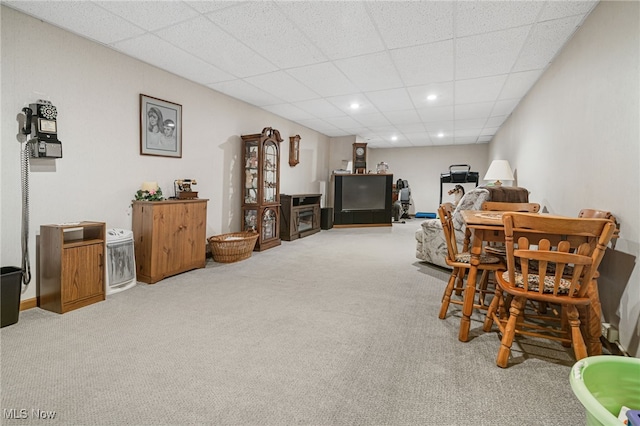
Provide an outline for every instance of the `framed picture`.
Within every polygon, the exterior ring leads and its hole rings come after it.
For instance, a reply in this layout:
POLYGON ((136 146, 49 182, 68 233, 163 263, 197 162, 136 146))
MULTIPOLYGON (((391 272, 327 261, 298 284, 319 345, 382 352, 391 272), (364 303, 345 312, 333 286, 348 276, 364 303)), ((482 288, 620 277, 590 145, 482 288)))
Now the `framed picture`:
POLYGON ((182 106, 178 104, 141 94, 140 97, 140 154, 181 158, 182 154, 182 106))

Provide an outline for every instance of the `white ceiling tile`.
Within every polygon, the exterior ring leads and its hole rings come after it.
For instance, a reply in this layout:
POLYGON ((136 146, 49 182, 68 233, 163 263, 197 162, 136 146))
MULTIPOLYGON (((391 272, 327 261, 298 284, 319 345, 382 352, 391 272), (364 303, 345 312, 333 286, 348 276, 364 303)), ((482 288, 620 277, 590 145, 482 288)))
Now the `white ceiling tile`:
POLYGON ((314 117, 310 114, 291 104, 284 104, 270 105, 263 107, 264 109, 282 117, 286 118, 295 122, 296 121, 308 119, 313 119, 314 117))
POLYGON ((388 120, 380 113, 375 113, 371 114, 363 114, 352 117, 358 122, 364 126, 370 127, 375 126, 385 126, 390 124, 388 120))
POLYGON ((540 10, 545 2, 539 1, 483 1, 479 2, 465 1, 456 1, 456 17, 455 21, 456 29, 456 36, 459 37, 501 30, 530 24, 534 22, 540 10))
POLYGON ((544 6, 542 12, 538 18, 541 21, 556 19, 575 15, 579 15, 583 16, 591 11, 598 3, 598 1, 575 1, 548 1, 544 2, 544 6))
POLYGON ((96 1, 95 3, 101 7, 127 20, 148 31, 151 31, 170 26, 178 22, 189 20, 199 15, 197 11, 182 2, 174 1, 96 1))
POLYGON ((361 56, 335 61, 335 65, 362 91, 372 91, 403 87, 402 82, 394 65, 389 56, 386 52, 361 56))
POLYGON ((247 82, 261 88, 270 93, 288 102, 294 102, 319 98, 320 96, 305 86, 283 71, 279 71, 246 78, 247 82))
POLYGON ((144 31, 130 22, 103 9, 92 2, 80 1, 68 1, 61 6, 60 2, 50 1, 3 1, 2 3, 30 15, 38 17, 43 20, 56 26, 63 28, 87 38, 106 44, 130 38, 144 33, 144 31))
POLYGON ((185 1, 185 3, 192 7, 196 10, 203 14, 217 10, 224 9, 230 7, 234 7, 240 5, 244 3, 244 1, 233 1, 227 0, 223 1, 219 1, 203 0, 199 1, 185 1))
POLYGON ((457 145, 463 145, 474 144, 476 143, 478 138, 477 137, 469 136, 465 136, 461 137, 454 137, 454 144, 457 145))
POLYGON ((337 108, 331 103, 324 99, 316 99, 312 100, 294 102, 293 105, 294 105, 318 118, 339 117, 345 115, 344 112, 337 108))
POLYGON ((455 108, 455 120, 465 120, 482 118, 486 120, 490 116, 494 103, 495 102, 482 102, 484 103, 467 104, 457 105, 455 108))
POLYGON ((464 79, 488 76, 508 73, 512 68, 518 57, 531 27, 520 27, 517 28, 456 39, 456 52, 455 75, 456 79, 464 79))
POLYGON ((454 140, 452 135, 451 134, 442 136, 442 137, 438 136, 438 133, 430 133, 430 138, 432 142, 433 145, 437 145, 441 146, 446 145, 450 145, 454 144, 454 140))
POLYGON ((324 98, 345 113, 354 116, 361 114, 374 113, 380 112, 363 93, 359 92, 347 95, 333 96, 324 98), (354 109, 350 106, 354 104, 358 104, 358 108, 354 109))
POLYGON ((257 52, 282 68, 288 68, 302 66, 322 62, 327 60, 326 56, 312 43, 305 36, 293 23, 289 21, 276 5, 272 2, 261 1, 257 2, 247 2, 238 7, 228 8, 210 13, 207 17, 229 33, 257 52), (239 26, 238 22, 263 23, 239 26), (267 23, 278 22, 277 29, 267 23))
POLYGON ((314 130, 318 131, 324 134, 331 133, 336 136, 344 135, 344 131, 342 131, 329 124, 323 120, 318 118, 314 118, 316 119, 300 120, 299 123, 314 130))
POLYGON ((454 134, 455 138, 460 138, 465 137, 474 138, 474 142, 480 135, 481 128, 475 128, 473 129, 455 129, 454 134))
POLYGON ((486 136, 493 136, 498 131, 499 127, 484 127, 480 133, 480 135, 481 137, 486 136))
POLYGON ((485 128, 497 127, 501 126, 504 122, 507 119, 508 115, 504 115, 500 116, 491 116, 487 121, 485 124, 485 128))
POLYGON ((478 138, 477 143, 488 143, 492 140, 493 136, 491 135, 482 135, 478 138))
POLYGON ((536 82, 542 73, 542 70, 531 70, 533 71, 528 71, 509 74, 504 86, 498 98, 499 99, 522 98, 536 82))
POLYGON ((286 72, 320 95, 326 97, 349 94, 359 92, 358 88, 332 63, 327 62, 318 64, 286 70, 286 72))
POLYGON ((361 123, 359 123, 351 117, 347 116, 342 116, 340 117, 335 117, 325 118, 324 120, 328 123, 338 128, 343 130, 355 128, 359 127, 361 123))
POLYGON ((441 107, 433 107, 421 108, 417 110, 417 111, 421 118, 424 123, 444 121, 452 121, 454 118, 454 106, 443 106, 441 107))
POLYGON ((236 77, 245 77, 275 71, 277 67, 223 31, 213 23, 204 17, 200 17, 156 32, 159 37, 176 45, 207 62, 213 64, 220 64, 223 70, 236 77), (215 43, 204 43, 203 40, 215 40, 215 43))
POLYGON ((393 122, 392 122, 396 129, 401 132, 404 133, 425 133, 425 128, 424 124, 420 123, 408 123, 404 124, 393 122))
POLYGON ((508 75, 504 75, 456 81, 455 86, 455 100, 456 104, 476 103, 494 101, 498 96, 503 87, 508 75))
POLYGON ((380 110, 385 112, 390 111, 404 110, 413 108, 413 103, 405 88, 401 88, 397 89, 393 89, 370 92, 367 94, 367 98, 380 110))
POLYGON ((564 45, 577 28, 582 18, 576 16, 556 20, 539 23, 535 25, 520 54, 520 55, 513 68, 513 72, 545 68, 551 61, 564 45))
POLYGON ((454 80, 454 69, 453 40, 448 40, 411 47, 392 50, 390 52, 392 58, 397 64, 397 68, 403 81, 406 86, 411 86, 448 81, 454 80))
POLYGON ((365 3, 388 49, 411 46, 449 39, 453 38, 453 2, 419 2, 399 1, 397 2, 369 2, 365 3), (429 25, 425 25, 425 16, 429 16, 429 25))
POLYGON ((114 48, 126 54, 140 59, 148 63, 196 82, 206 85, 210 83, 228 79, 230 76, 217 68, 195 57, 150 33, 113 44, 114 48))
POLYGON ((412 133, 404 133, 405 137, 415 146, 426 146, 433 145, 428 133, 424 132, 412 133))
POLYGON ((213 89, 246 102, 260 107, 284 103, 282 100, 242 80, 236 80, 208 85, 213 89))
POLYGON ((500 100, 495 103, 492 111, 490 116, 508 116, 514 109, 521 99, 517 98, 513 99, 500 100))
POLYGON ((307 36, 326 55, 332 60, 377 52, 384 50, 384 46, 364 6, 364 2, 308 2, 279 2, 278 6, 307 36))
POLYGON ((454 84, 452 80, 451 82, 441 83, 434 83, 426 85, 408 87, 407 90, 416 108, 430 107, 435 106, 446 106, 454 104, 454 97, 453 92, 454 84), (430 100, 426 98, 432 94, 438 97, 434 100, 430 100))
POLYGON ((415 109, 411 109, 394 111, 383 111, 383 115, 391 122, 399 126, 413 124, 415 124, 423 127, 421 118, 418 114, 415 109))
MULTIPOLYGON (((453 135, 454 127, 453 121, 439 121, 437 122, 433 122, 425 123, 425 128, 429 133, 431 135, 435 134, 444 133, 445 135, 449 134, 453 135)), ((433 140, 433 136, 432 137, 433 140)))

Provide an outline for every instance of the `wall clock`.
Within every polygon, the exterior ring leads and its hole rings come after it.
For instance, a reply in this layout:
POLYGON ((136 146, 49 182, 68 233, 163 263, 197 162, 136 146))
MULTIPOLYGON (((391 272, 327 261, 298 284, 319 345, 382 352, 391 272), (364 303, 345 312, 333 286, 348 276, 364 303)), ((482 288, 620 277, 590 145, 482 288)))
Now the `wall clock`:
POLYGON ((353 143, 353 163, 354 173, 362 174, 366 173, 366 149, 367 143, 353 143))
POLYGON ((300 139, 301 139, 300 135, 290 136, 289 155, 289 165, 292 167, 296 166, 299 162, 300 150, 300 139))

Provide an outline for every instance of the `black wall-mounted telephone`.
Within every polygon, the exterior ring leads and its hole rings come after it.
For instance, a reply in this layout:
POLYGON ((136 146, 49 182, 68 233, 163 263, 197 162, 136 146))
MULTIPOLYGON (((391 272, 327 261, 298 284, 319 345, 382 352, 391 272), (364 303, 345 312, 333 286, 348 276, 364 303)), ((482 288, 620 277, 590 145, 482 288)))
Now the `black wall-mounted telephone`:
POLYGON ((25 115, 25 127, 21 130, 26 136, 35 133, 35 137, 28 141, 31 146, 31 156, 37 158, 62 158, 62 145, 57 136, 57 109, 49 101, 43 100, 39 100, 28 107, 21 109, 25 115), (36 121, 32 120, 35 112, 36 121))

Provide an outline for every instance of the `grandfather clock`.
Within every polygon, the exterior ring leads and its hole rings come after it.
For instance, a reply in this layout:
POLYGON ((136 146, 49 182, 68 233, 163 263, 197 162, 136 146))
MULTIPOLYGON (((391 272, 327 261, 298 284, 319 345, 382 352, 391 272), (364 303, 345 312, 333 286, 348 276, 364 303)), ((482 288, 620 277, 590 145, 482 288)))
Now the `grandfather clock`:
POLYGON ((354 172, 358 174, 366 174, 366 151, 367 143, 353 143, 353 164, 354 172))

